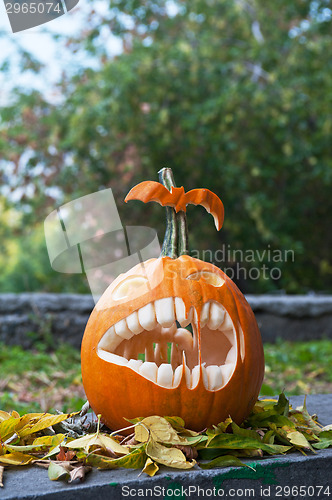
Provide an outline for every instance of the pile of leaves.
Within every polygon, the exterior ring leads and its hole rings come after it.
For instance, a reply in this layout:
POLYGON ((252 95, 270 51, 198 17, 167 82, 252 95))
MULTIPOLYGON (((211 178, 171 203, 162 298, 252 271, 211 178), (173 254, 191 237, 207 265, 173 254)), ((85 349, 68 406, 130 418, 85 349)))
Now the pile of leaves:
POLYGON ((95 420, 80 416, 78 413, 57 415, 32 413, 21 416, 16 412, 8 413, 0 410, 0 485, 5 466, 29 465, 34 464, 47 468, 50 480, 66 479, 70 482, 76 479, 82 480, 93 467, 104 469, 112 469, 121 467, 139 469, 150 476, 156 475, 160 465, 181 469, 190 469, 196 466, 206 469, 214 467, 242 466, 251 467, 240 459, 245 458, 288 453, 292 451, 299 451, 304 454, 332 446, 332 425, 322 427, 318 422, 316 416, 311 416, 307 411, 305 401, 303 407, 294 409, 290 406, 288 400, 282 392, 278 399, 265 399, 257 401, 248 419, 240 427, 229 418, 213 428, 198 432, 186 429, 184 421, 179 417, 166 417, 154 416, 129 420, 130 427, 112 433, 100 423, 100 415, 95 420))

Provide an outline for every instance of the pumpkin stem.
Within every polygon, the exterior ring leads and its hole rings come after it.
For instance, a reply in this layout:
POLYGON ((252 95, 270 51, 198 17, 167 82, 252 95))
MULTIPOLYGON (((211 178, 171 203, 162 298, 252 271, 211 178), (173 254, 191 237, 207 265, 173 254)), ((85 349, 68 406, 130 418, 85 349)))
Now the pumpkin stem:
MULTIPOLYGON (((161 256, 168 256, 172 258, 176 258, 181 255, 188 254, 188 231, 187 227, 186 214, 183 210, 177 213, 173 207, 166 207, 166 229, 165 236, 161 253, 161 256)), ((172 186, 176 187, 173 175, 171 168, 167 168, 165 167, 159 171, 159 181, 170 191, 172 186)))
MULTIPOLYGON (((166 206, 166 230, 162 248, 161 252, 161 256, 164 257, 168 256, 174 259, 177 258, 177 238, 176 217, 176 213, 173 207, 166 206)), ((163 168, 158 172, 159 176, 159 180, 170 192, 172 186, 176 187, 175 186, 172 170, 169 168, 163 168)))

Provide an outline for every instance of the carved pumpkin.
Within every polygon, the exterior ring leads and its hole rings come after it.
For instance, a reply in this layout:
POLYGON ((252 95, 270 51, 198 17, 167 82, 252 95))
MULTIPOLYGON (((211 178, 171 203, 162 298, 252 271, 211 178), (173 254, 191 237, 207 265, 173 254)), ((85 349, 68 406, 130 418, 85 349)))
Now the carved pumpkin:
POLYGON ((186 200, 184 190, 175 188, 170 169, 163 169, 160 174, 163 190, 151 183, 154 190, 145 183, 134 188, 125 199, 141 199, 145 202, 154 200, 168 206, 167 229, 161 257, 144 262, 117 278, 107 289, 96 305, 87 324, 82 344, 82 376, 86 394, 92 408, 111 429, 125 428, 128 424, 125 418, 143 417, 156 414, 181 416, 188 427, 197 430, 219 423, 230 415, 238 424, 249 414, 258 396, 264 374, 264 360, 261 338, 253 312, 239 289, 219 268, 187 255, 185 203, 202 204, 214 216, 217 226, 222 227, 223 209, 220 199, 208 190, 196 190, 196 196, 192 194, 186 200), (179 206, 179 192, 183 200, 179 206), (180 207, 177 214, 175 206, 180 207))

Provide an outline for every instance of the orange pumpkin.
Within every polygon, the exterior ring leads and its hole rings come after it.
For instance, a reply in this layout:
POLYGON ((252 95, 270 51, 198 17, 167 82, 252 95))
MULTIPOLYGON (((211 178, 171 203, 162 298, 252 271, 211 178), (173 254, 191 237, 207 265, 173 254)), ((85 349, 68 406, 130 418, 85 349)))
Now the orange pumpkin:
MULTIPOLYGON (((264 359, 261 338, 252 310, 235 284, 217 267, 186 255, 187 249, 185 210, 174 211, 178 200, 172 197, 171 187, 174 183, 170 169, 162 169, 160 177, 171 195, 158 202, 168 205, 167 231, 161 257, 139 264, 113 282, 99 300, 88 321, 82 343, 82 373, 85 392, 92 408, 111 429, 118 429, 128 426, 126 419, 151 415, 176 415, 182 417, 188 427, 197 430, 216 424, 230 416, 239 424, 249 414, 258 396, 264 374, 264 359), (181 255, 174 255, 179 248, 181 255)), ((202 202, 215 218, 216 224, 221 225, 223 217, 222 202, 209 190, 195 190, 197 197, 191 197, 195 205, 202 202)), ((143 198, 145 202, 158 198, 158 193, 146 195, 146 183, 142 193, 137 185, 126 199, 143 198)), ((173 189, 177 196, 180 191, 173 189)))

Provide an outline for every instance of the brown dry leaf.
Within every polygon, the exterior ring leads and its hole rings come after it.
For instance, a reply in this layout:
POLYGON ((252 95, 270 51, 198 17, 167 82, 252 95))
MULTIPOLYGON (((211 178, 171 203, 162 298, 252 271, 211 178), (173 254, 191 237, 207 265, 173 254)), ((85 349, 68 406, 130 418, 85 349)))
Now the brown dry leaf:
POLYGON ((69 474, 70 474, 70 478, 68 482, 70 483, 76 480, 78 480, 82 481, 85 479, 85 475, 90 471, 92 470, 92 467, 83 465, 82 465, 72 469, 69 474))
POLYGON ((56 459, 60 461, 69 461, 73 459, 75 455, 75 451, 71 450, 66 450, 66 448, 62 446, 60 446, 60 450, 58 454, 56 455, 56 459))
POLYGON ((2 466, 0 466, 0 487, 1 487, 5 486, 3 485, 3 481, 4 467, 2 466))
POLYGON ((197 458, 198 454, 196 448, 190 446, 184 445, 174 445, 174 448, 176 448, 183 452, 186 458, 190 460, 197 458))
POLYGON ((142 474, 143 472, 145 473, 151 477, 152 477, 158 472, 159 468, 157 464, 149 458, 148 457, 142 470, 142 474))

